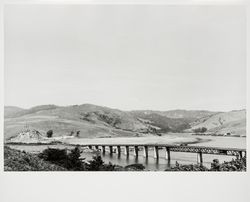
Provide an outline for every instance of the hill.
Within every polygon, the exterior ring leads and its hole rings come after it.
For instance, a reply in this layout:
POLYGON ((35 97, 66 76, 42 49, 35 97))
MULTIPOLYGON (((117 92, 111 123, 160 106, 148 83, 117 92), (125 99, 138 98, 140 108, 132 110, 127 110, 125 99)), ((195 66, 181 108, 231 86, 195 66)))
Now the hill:
POLYGON ((142 130, 147 131, 148 126, 147 126, 138 120, 128 113, 119 110, 87 104, 82 105, 78 105, 62 107, 57 106, 53 105, 48 105, 35 107, 27 110, 23 110, 13 114, 5 118, 4 129, 5 135, 5 139, 14 136, 21 132, 26 125, 37 130, 43 134, 45 134, 48 130, 52 129, 55 136, 63 136, 76 133, 76 131, 80 131, 79 137, 99 137, 122 136, 135 136, 135 132, 142 130))
POLYGON ((5 106, 4 109, 4 117, 11 117, 12 115, 24 110, 24 109, 18 107, 12 106, 5 106))
MULTIPOLYGON (((29 109, 24 109, 12 107, 5 107, 4 134, 5 140, 11 137, 16 136, 22 132, 25 127, 29 127, 40 132, 45 137, 48 130, 53 130, 53 136, 74 136, 77 134, 80 138, 119 137, 121 136, 126 137, 154 135, 160 135, 160 133, 173 132, 182 132, 188 129, 193 129, 193 127, 201 127, 198 125, 203 123, 211 117, 221 113, 205 111, 190 111, 185 110, 159 111, 142 110, 140 111, 123 111, 116 109, 88 104, 84 104, 82 105, 64 106, 48 105, 44 105, 33 107, 29 109)), ((236 126, 232 124, 227 126, 225 122, 224 126, 232 129, 236 126)))
POLYGON ((204 127, 207 128, 207 129, 209 133, 222 134, 238 135, 245 136, 246 134, 246 110, 235 110, 233 111, 227 112, 223 112, 208 116, 209 117, 204 117, 195 121, 196 122, 191 123, 191 130, 204 127))

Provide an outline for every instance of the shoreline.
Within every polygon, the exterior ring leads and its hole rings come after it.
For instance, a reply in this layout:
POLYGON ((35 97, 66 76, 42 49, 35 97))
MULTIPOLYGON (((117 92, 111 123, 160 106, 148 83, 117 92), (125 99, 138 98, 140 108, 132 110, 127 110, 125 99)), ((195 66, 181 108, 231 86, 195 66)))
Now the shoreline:
MULTIPOLYGON (((154 140, 152 143, 150 140, 152 138, 142 137, 137 138, 131 137, 132 142, 127 141, 131 139, 127 138, 126 137, 126 142, 122 141, 111 141, 113 140, 124 139, 122 138, 108 138, 109 142, 105 143, 107 145, 111 145, 115 144, 120 145, 124 144, 124 145, 128 144, 139 145, 153 144, 158 145, 166 144, 171 145, 182 145, 180 144, 186 145, 190 145, 212 141, 211 139, 205 139, 197 137, 193 139, 189 138, 182 138, 178 137, 172 138, 159 137, 153 138, 154 140), (134 142, 133 140, 138 140, 134 142), (156 140, 158 139, 159 141, 156 140)), ((76 146, 87 146, 93 144, 103 144, 103 139, 105 138, 78 138, 76 139, 70 139, 73 140, 80 140, 80 142, 70 141, 64 141, 67 140, 61 141, 41 142, 5 142, 4 145, 19 145, 30 146, 55 145, 76 146)))

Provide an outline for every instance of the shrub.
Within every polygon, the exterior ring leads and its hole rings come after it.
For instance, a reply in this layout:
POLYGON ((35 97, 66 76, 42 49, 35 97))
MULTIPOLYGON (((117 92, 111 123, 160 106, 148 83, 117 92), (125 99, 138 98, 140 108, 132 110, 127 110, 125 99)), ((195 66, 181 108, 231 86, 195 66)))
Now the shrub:
POLYGON ((37 154, 32 154, 9 148, 10 147, 5 146, 4 149, 4 170, 7 171, 63 171, 67 170, 63 167, 56 165, 50 163, 43 160, 36 155, 37 154))
POLYGON ((196 164, 182 165, 177 162, 176 163, 174 167, 171 167, 165 170, 166 171, 209 171, 207 170, 209 169, 204 166, 196 164))
POLYGON ((125 170, 129 171, 133 171, 131 170, 136 171, 141 171, 145 169, 145 168, 146 167, 141 164, 132 164, 127 166, 126 165, 125 170))
POLYGON ((76 133, 76 137, 79 137, 80 133, 80 131, 77 131, 76 133))
POLYGON ((207 130, 207 128, 203 127, 199 128, 197 128, 193 130, 195 133, 205 133, 207 130))
POLYGON ((89 163, 87 167, 88 170, 91 171, 98 171, 103 170, 102 167, 103 169, 104 162, 101 157, 102 156, 96 155, 98 156, 94 156, 93 159, 94 160, 89 161, 89 163))
POLYGON ((80 158, 81 154, 80 149, 77 147, 76 147, 70 151, 68 155, 66 149, 59 149, 51 148, 45 149, 41 154, 40 152, 39 157, 45 160, 50 162, 61 166, 69 170, 79 171, 84 170, 85 170, 85 166, 86 164, 81 160, 85 160, 80 158))
POLYGON ((213 160, 213 163, 211 165, 211 169, 209 170, 214 171, 246 171, 246 157, 241 158, 243 159, 232 159, 232 160, 228 162, 224 162, 221 164, 220 164, 218 159, 213 160))
POLYGON ((51 138, 53 134, 53 130, 49 130, 48 132, 47 130, 47 137, 50 138, 51 138))
POLYGON ((165 170, 166 171, 246 171, 246 157, 241 158, 243 159, 232 159, 231 161, 220 164, 218 159, 214 159, 212 163, 211 162, 211 167, 210 169, 204 166, 196 164, 184 165, 182 165, 177 162, 176 161, 176 165, 165 170))
POLYGON ((75 148, 71 150, 72 151, 68 154, 67 158, 67 162, 66 167, 68 169, 77 171, 86 170, 86 163, 83 162, 83 160, 85 160, 80 158, 82 152, 80 151, 79 147, 75 147, 75 148))

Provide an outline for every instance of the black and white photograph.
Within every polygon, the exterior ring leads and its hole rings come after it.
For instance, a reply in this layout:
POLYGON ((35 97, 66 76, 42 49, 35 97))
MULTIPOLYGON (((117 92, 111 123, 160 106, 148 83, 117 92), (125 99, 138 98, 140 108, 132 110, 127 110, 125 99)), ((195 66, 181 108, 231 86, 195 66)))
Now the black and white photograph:
POLYGON ((246 98, 246 8, 240 5, 177 5, 143 4, 8 4, 4 6, 4 129, 3 138, 4 160, 4 172, 19 171, 53 171, 88 172, 92 171, 133 172, 188 172, 216 171, 223 172, 246 172, 246 98))

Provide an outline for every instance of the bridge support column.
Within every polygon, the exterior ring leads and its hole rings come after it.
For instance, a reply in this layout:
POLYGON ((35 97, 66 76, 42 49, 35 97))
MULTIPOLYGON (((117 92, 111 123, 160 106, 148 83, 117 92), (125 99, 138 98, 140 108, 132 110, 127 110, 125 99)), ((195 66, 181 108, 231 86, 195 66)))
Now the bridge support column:
POLYGON ((158 159, 159 157, 159 155, 158 146, 154 146, 154 158, 158 159))
POLYGON ((119 157, 121 153, 121 147, 119 146, 117 146, 117 151, 119 157))
POLYGON ((134 146, 134 156, 138 157, 138 150, 139 152, 138 146, 134 146))
POLYGON ((109 146, 110 154, 114 153, 113 152, 113 146, 109 146))
POLYGON ((202 152, 199 152, 199 155, 200 165, 203 165, 203 159, 202 152))
POLYGON ((242 151, 239 151, 239 157, 241 160, 243 156, 242 151))
POLYGON ((95 146, 95 149, 98 150, 99 150, 99 146, 95 146))
POLYGON ((125 146, 124 154, 127 156, 129 156, 129 146, 125 146))
POLYGON ((143 147, 144 151, 144 157, 147 158, 148 158, 148 146, 145 146, 143 147))
POLYGON ((87 147, 90 149, 92 149, 92 146, 90 145, 87 147))
POLYGON ((169 162, 171 159, 170 152, 170 148, 166 147, 166 158, 169 162))
POLYGON ((105 146, 102 146, 102 153, 105 154, 105 146))

